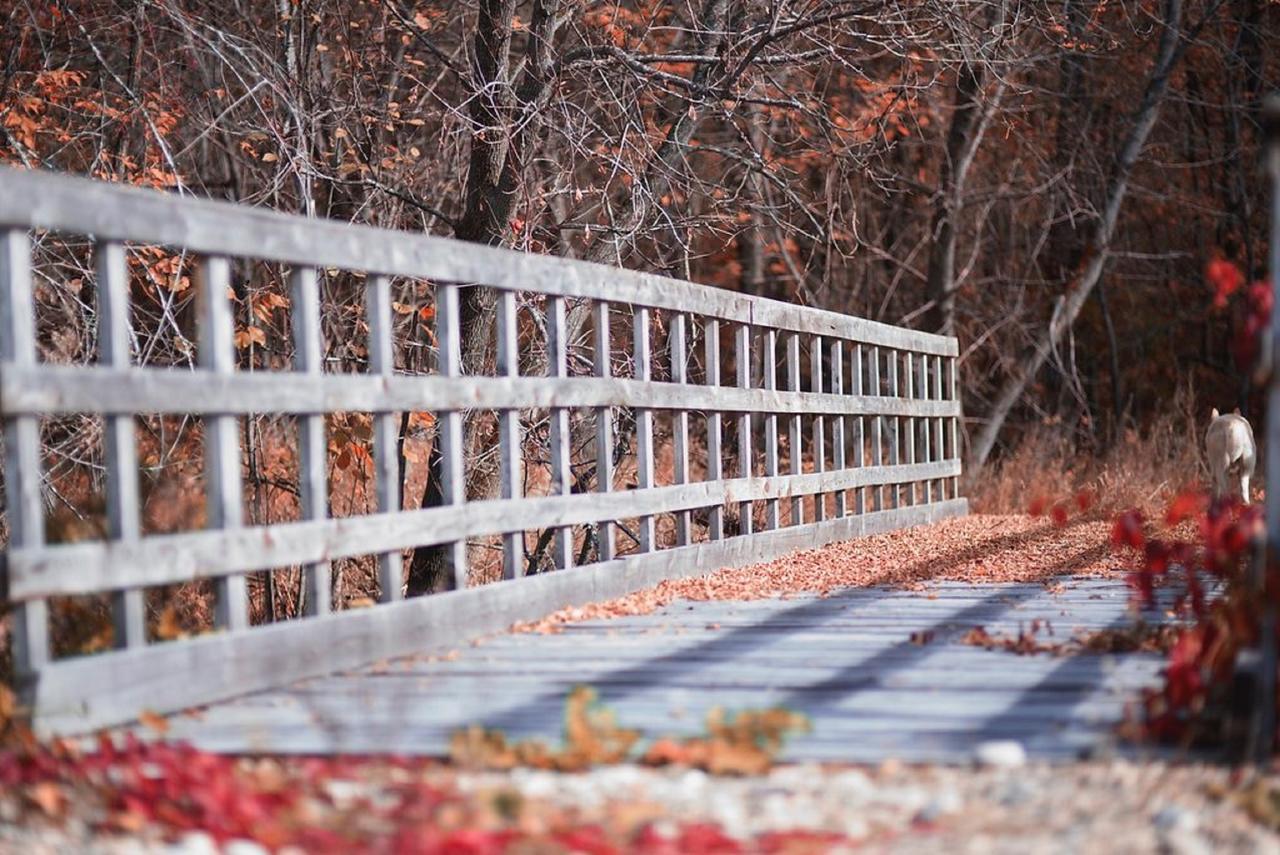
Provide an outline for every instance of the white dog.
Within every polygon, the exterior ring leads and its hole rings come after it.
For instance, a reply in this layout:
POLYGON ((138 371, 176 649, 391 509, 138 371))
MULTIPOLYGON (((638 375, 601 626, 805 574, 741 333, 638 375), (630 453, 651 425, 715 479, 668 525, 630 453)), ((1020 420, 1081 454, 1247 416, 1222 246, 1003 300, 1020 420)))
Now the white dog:
POLYGON ((1256 447, 1252 430, 1248 421, 1240 415, 1238 408, 1233 414, 1221 415, 1215 407, 1211 414, 1211 422, 1205 438, 1209 469, 1213 480, 1213 496, 1219 498, 1230 491, 1231 487, 1238 486, 1242 501, 1249 503, 1249 481, 1254 472, 1256 460, 1256 447))

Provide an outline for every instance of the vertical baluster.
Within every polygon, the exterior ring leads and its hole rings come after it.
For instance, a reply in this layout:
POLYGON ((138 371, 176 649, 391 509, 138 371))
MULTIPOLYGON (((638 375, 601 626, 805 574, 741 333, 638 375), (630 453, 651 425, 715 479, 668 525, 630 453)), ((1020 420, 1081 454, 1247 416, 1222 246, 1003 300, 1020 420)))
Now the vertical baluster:
MULTIPOLYGON (((775 410, 770 410, 765 417, 765 456, 764 465, 766 478, 775 479, 779 473, 778 418, 775 410)), ((767 327, 763 332, 762 356, 763 384, 766 391, 776 391, 776 330, 767 327)), ((779 500, 775 498, 766 500, 766 514, 765 529, 770 530, 776 529, 780 526, 779 511, 779 500)))
MULTIPOLYGON (((894 469, 891 491, 894 509, 903 505, 902 488, 896 467, 901 463, 900 445, 901 419, 896 415, 889 418, 889 437, 890 441, 889 462, 894 469)), ((902 399, 899 371, 900 356, 896 350, 889 350, 886 355, 889 395, 896 402, 902 399)))
MULTIPOLYGON (((877 467, 882 467, 884 463, 884 450, 883 446, 884 436, 883 416, 879 414, 872 417, 872 442, 873 464, 877 467)), ((872 346, 870 350, 869 381, 871 394, 879 398, 883 396, 883 391, 881 386, 880 355, 878 346, 872 346)), ((874 490, 874 506, 876 511, 884 510, 884 486, 878 483, 874 490)))
MULTIPOLYGON (((466 499, 462 414, 456 410, 442 411, 437 418, 437 439, 441 444, 442 472, 442 502, 446 505, 462 505, 466 499)), ((458 378, 462 376, 459 309, 460 289, 458 285, 450 283, 437 285, 436 327, 439 373, 445 378, 458 378)), ((453 589, 464 589, 468 584, 467 541, 463 538, 447 543, 447 563, 450 570, 449 583, 453 589)))
MULTIPOLYGON (((106 503, 108 536, 111 540, 136 541, 141 535, 136 439, 133 415, 116 415, 104 418, 104 453, 106 472, 106 503)), ((98 282, 99 360, 102 365, 124 370, 130 363, 130 350, 128 312, 128 277, 123 244, 108 242, 98 245, 96 255, 98 282)), ((112 592, 111 596, 115 647, 120 648, 140 647, 146 645, 144 589, 136 588, 112 592)))
MULTIPOLYGON (((636 408, 635 415, 637 442, 637 480, 639 489, 648 489, 654 486, 653 414, 650 408, 636 408)), ((633 353, 636 380, 647 383, 651 381, 650 310, 646 307, 635 307, 633 318, 633 353)), ((656 548, 654 520, 652 516, 639 517, 640 552, 650 552, 656 548)))
MULTIPOLYGON (((938 462, 946 458, 944 442, 944 419, 940 416, 934 419, 934 435, 933 442, 934 452, 933 459, 938 462)), ((943 358, 935 355, 932 359, 933 367, 932 377, 933 385, 933 399, 940 402, 943 398, 943 358)), ((945 479, 939 478, 937 482, 937 499, 942 500, 947 498, 945 479)))
MULTIPOLYGON (((932 393, 932 359, 927 355, 921 354, 919 358, 921 400, 930 400, 932 393)), ((924 418, 922 426, 922 458, 925 463, 933 463, 931 438, 932 428, 932 419, 924 418)), ((924 481, 924 500, 926 504, 934 502, 934 482, 931 478, 924 481)))
MULTIPOLYGON (((5 485, 11 548, 37 549, 45 543, 44 518, 40 483, 42 466, 39 418, 34 415, 5 418, 5 485)), ((24 230, 5 229, 0 235, 0 358, 17 367, 33 367, 37 364, 31 274, 30 239, 24 230)), ((38 673, 50 660, 47 603, 43 600, 27 600, 12 607, 11 641, 14 666, 20 685, 30 687, 38 673)))
MULTIPOLYGON (((818 414, 813 417, 812 434, 812 450, 814 461, 814 472, 823 473, 826 467, 825 454, 826 438, 825 419, 823 415, 818 414)), ((822 336, 813 336, 810 350, 811 386, 814 393, 819 394, 823 392, 823 362, 824 348, 822 336)), ((818 523, 826 518, 826 493, 819 491, 814 494, 814 518, 818 523)))
MULTIPOLYGON (((519 409, 506 408, 499 411, 500 498, 505 499, 520 499, 523 488, 522 432, 519 409)), ((516 293, 502 289, 498 294, 497 311, 497 374, 502 377, 515 378, 519 376, 518 325, 516 293)), ((523 542, 524 531, 503 532, 503 579, 513 579, 524 575, 525 568, 523 542)))
MULTIPOLYGON (((373 375, 388 379, 394 376, 395 362, 390 278, 376 274, 366 281, 366 318, 369 329, 369 371, 373 375)), ((401 488, 398 455, 398 416, 394 413, 374 413, 373 418, 373 452, 375 493, 378 512, 385 514, 401 511, 401 488)), ((401 552, 397 550, 378 554, 378 574, 381 602, 392 602, 402 598, 403 577, 401 552)))
MULTIPOLYGON (((798 475, 803 473, 802 450, 802 415, 797 412, 789 418, 789 440, 790 474, 798 475)), ((786 357, 788 376, 788 390, 794 393, 801 392, 800 345, 800 335, 793 332, 787 334, 787 353, 786 357)), ((791 500, 791 525, 800 525, 804 522, 803 503, 803 496, 793 494, 791 500)))
MULTIPOLYGON (((687 383, 687 364, 688 356, 686 336, 686 314, 676 312, 671 318, 669 334, 669 347, 671 366, 671 378, 674 383, 683 384, 687 383)), ((689 458, 688 413, 684 410, 676 410, 673 415, 674 484, 687 484, 689 476, 689 458)), ((689 545, 691 532, 691 511, 682 510, 675 513, 677 545, 689 545)))
MULTIPOLYGON (((915 369, 914 355, 909 351, 902 354, 905 361, 905 394, 908 401, 913 402, 916 394, 915 369)), ((910 415, 906 420, 906 464, 912 464, 916 463, 916 418, 910 415)), ((917 482, 913 479, 907 483, 906 489, 908 505, 917 505, 917 482)))
MULTIPOLYGON (((704 325, 704 356, 706 379, 709 397, 715 395, 714 388, 721 384, 719 322, 716 318, 706 318, 704 325)), ((707 480, 713 482, 721 481, 724 476, 721 446, 722 442, 722 424, 720 410, 710 408, 706 414, 708 459, 707 464, 707 480)), ((723 515, 724 508, 722 504, 709 507, 708 526, 708 536, 711 541, 724 538, 723 515)))
MULTIPOLYGON (((738 388, 749 389, 751 382, 751 352, 752 329, 748 324, 740 324, 735 331, 735 360, 738 388)), ((751 412, 741 412, 738 416, 738 442, 739 476, 744 479, 752 477, 752 449, 751 412)), ((754 527, 752 502, 740 502, 739 507, 739 535, 752 534, 754 527)))
MULTIPOLYGON (((952 401, 958 401, 957 368, 957 360, 955 356, 947 358, 948 366, 948 384, 949 388, 948 399, 952 401)), ((960 423, 958 415, 951 418, 951 459, 960 460, 960 423)), ((954 475, 951 479, 951 498, 959 498, 959 477, 954 475)))
MULTIPOLYGON (((205 469, 207 489, 207 519, 209 529, 233 529, 243 526, 243 505, 238 420, 234 415, 210 415, 205 418, 205 469)), ((236 371, 233 345, 233 317, 228 292, 230 285, 230 268, 228 258, 211 256, 201 260, 198 270, 203 281, 200 289, 199 359, 202 367, 219 375, 231 375, 236 371)), ((216 597, 215 622, 218 627, 233 630, 248 627, 247 585, 244 575, 218 577, 215 585, 216 597)))
MULTIPOLYGON (((572 485, 569 409, 561 407, 551 407, 550 416, 551 494, 565 496, 571 495, 572 485)), ((565 299, 561 296, 550 296, 548 300, 548 374, 554 378, 568 378, 567 366, 568 350, 565 299)), ((557 527, 554 532, 552 551, 553 566, 558 569, 569 569, 573 562, 573 529, 569 527, 557 527)))
MULTIPOLYGON (((831 431, 832 465, 835 471, 843 473, 846 468, 846 453, 845 440, 846 416, 836 414, 832 419, 831 431)), ((837 396, 844 394, 843 355, 845 342, 838 338, 831 341, 830 393, 837 396)), ((838 518, 842 518, 848 515, 847 491, 842 488, 835 495, 834 515, 838 518)))
MULTIPOLYGON (((852 395, 860 397, 864 395, 864 368, 863 347, 862 343, 854 343, 851 355, 850 378, 852 395)), ((860 415, 855 419, 854 442, 855 465, 860 468, 866 466, 865 418, 860 415)), ((860 515, 866 512, 867 487, 862 487, 855 490, 855 513, 860 515)))
MULTIPOLYGON (((309 267, 296 267, 290 274, 292 332, 295 350, 294 363, 295 371, 317 379, 323 372, 320 314, 320 298, 316 270, 309 267)), ((327 445, 324 414, 309 414, 298 417, 299 448, 299 483, 301 518, 305 520, 324 520, 328 514, 327 445)), ((332 610, 332 573, 330 561, 319 561, 303 568, 303 606, 306 615, 325 615, 332 610)))
MULTIPOLYGON (((597 492, 608 493, 612 487, 614 471, 613 459, 614 451, 612 413, 611 407, 598 407, 596 411, 596 422, 597 492)), ((610 307, 608 302, 601 300, 594 303, 595 340, 594 345, 594 374, 600 378, 608 378, 611 373, 611 348, 610 307)), ((615 552, 615 526, 613 521, 600 521, 597 530, 597 548, 599 561, 613 560, 615 552)))

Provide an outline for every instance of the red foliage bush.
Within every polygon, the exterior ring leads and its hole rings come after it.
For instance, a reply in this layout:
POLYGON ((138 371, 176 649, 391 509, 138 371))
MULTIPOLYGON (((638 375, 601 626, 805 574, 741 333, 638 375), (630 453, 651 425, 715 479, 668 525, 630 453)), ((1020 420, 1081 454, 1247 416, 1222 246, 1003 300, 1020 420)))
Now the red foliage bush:
POLYGON ((1116 549, 1139 550, 1143 557, 1142 566, 1128 577, 1142 605, 1155 608, 1158 590, 1173 589, 1172 610, 1189 616, 1194 622, 1183 631, 1170 652, 1163 686, 1144 695, 1144 735, 1163 741, 1195 742, 1220 740, 1224 735, 1220 728, 1229 704, 1238 653, 1259 641, 1263 604, 1276 602, 1276 588, 1270 584, 1262 597, 1253 584, 1251 569, 1255 545, 1264 533, 1262 505, 1246 505, 1235 499, 1212 501, 1201 492, 1187 492, 1172 500, 1164 519, 1171 526, 1195 523, 1195 536, 1186 540, 1150 536, 1141 513, 1131 510, 1116 517, 1111 541, 1116 549))

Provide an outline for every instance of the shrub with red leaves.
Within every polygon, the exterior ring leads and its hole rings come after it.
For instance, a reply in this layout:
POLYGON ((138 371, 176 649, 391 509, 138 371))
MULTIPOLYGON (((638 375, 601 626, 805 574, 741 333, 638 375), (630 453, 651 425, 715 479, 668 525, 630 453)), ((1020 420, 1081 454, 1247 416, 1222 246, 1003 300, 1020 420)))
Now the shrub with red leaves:
POLYGON ((1275 585, 1262 598, 1250 583, 1251 560, 1256 541, 1264 532, 1262 507, 1230 499, 1211 502, 1202 492, 1187 492, 1173 499, 1164 520, 1173 526, 1188 520, 1198 521, 1194 540, 1171 540, 1149 536, 1141 514, 1133 509, 1117 517, 1112 536, 1114 548, 1142 551, 1142 566, 1129 579, 1144 606, 1155 607, 1157 588, 1172 588, 1175 592, 1173 609, 1190 616, 1195 622, 1180 634, 1169 655, 1163 687, 1144 696, 1145 735, 1162 741, 1199 742, 1221 741, 1238 652, 1258 642, 1262 606, 1265 600, 1277 601, 1275 585), (1212 596, 1205 590, 1205 582, 1212 582, 1212 596))

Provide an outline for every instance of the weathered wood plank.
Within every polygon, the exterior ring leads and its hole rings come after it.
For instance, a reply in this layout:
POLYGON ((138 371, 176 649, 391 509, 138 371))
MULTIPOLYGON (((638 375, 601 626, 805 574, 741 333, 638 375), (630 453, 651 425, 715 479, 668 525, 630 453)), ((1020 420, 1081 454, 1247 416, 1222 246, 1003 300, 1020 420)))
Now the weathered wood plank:
POLYGON ((697 575, 718 567, 737 566, 770 559, 796 549, 927 522, 968 512, 963 501, 948 505, 924 506, 788 528, 766 533, 629 556, 617 560, 362 609, 124 651, 60 661, 44 667, 33 690, 36 730, 42 734, 83 732, 133 719, 143 709, 170 711, 397 656, 445 650, 465 640, 503 630, 515 621, 535 619, 562 607, 613 598, 667 579, 697 575), (183 679, 199 673, 201 680, 183 679))
MULTIPOLYGON (((550 494, 560 496, 570 496, 573 482, 571 463, 570 410, 562 406, 551 407, 549 414, 550 424, 549 448, 551 459, 551 477, 550 494)), ((565 299, 554 295, 547 301, 547 337, 548 376, 560 379, 568 379, 568 348, 565 299)), ((552 541, 552 564, 557 569, 567 569, 573 565, 573 530, 569 527, 560 526, 555 528, 552 541)))
MULTIPOLYGON (((149 537, 137 542, 88 542, 31 548, 15 544, 8 553, 10 594, 14 601, 139 585, 155 585, 301 563, 309 563, 523 530, 594 523, 602 517, 613 519, 721 504, 750 502, 885 483, 921 475, 945 475, 959 468, 955 460, 917 465, 913 469, 873 467, 769 478, 732 479, 600 494, 489 500, 388 514, 374 514, 315 521, 300 521, 224 531, 191 532, 149 537)), ((953 510, 965 506, 962 499, 947 505, 953 510)))
POLYGON ((114 414, 153 413, 303 414, 352 411, 385 412, 483 408, 622 407, 698 410, 712 408, 727 412, 754 413, 956 417, 960 408, 952 401, 912 401, 881 397, 725 387, 712 391, 703 386, 621 378, 449 377, 436 375, 384 377, 330 374, 314 377, 278 372, 255 372, 226 377, 203 371, 136 367, 125 370, 80 366, 41 365, 37 368, 16 366, 0 378, 0 411, 7 415, 90 413, 114 414))
MULTIPOLYGON (((236 531, 243 527, 242 459, 239 434, 239 420, 235 415, 213 414, 204 419, 205 456, 206 514, 208 529, 236 531)), ((198 288, 199 334, 199 360, 202 367, 216 375, 232 379, 237 371, 233 343, 234 321, 229 297, 230 269, 227 258, 211 256, 200 259, 197 269, 201 282, 198 288)), ((232 630, 244 629, 249 625, 247 584, 243 576, 219 576, 215 583, 215 626, 232 630)))
MULTIPOLYGON (((292 332, 295 348, 294 369, 303 375, 316 376, 323 373, 323 346, 320 313, 319 285, 315 269, 307 266, 297 266, 290 273, 291 314, 292 332)), ((299 488, 301 519, 321 521, 328 517, 328 448, 324 417, 318 414, 299 416, 298 426, 299 444, 299 488)), ((332 569, 329 562, 322 560, 304 566, 303 608, 306 615, 325 615, 332 610, 332 569)))
POLYGON ((719 290, 661 276, 561 258, 476 245, 432 236, 295 216, 216 201, 178 197, 170 194, 45 172, 4 168, 0 168, 0 225, 61 230, 93 235, 102 240, 137 241, 185 248, 203 254, 257 258, 318 267, 332 267, 420 279, 468 283, 574 298, 604 299, 799 332, 870 342, 944 356, 959 353, 955 339, 801 306, 719 290))
MULTIPOLYGON (((737 380, 737 391, 751 391, 751 344, 754 333, 748 324, 739 324, 735 331, 735 360, 737 380)), ((750 412, 742 412, 737 418, 739 479, 750 479, 753 475, 752 420, 750 412)), ((743 501, 738 505, 740 535, 751 534, 754 530, 753 508, 749 501, 743 501)))
MULTIPOLYGON (((441 466, 442 500, 444 504, 465 512, 466 494, 466 482, 464 464, 464 440, 461 411, 446 409, 437 413, 438 436, 437 441, 441 443, 441 466)), ((436 296, 436 335, 440 376, 447 378, 458 378, 462 377, 459 285, 452 283, 437 285, 436 296)), ((460 535, 455 539, 445 540, 450 586, 456 590, 465 589, 468 579, 467 537, 460 535)))
MULTIPOLYGON (((598 493, 608 493, 613 489, 614 473, 614 446, 613 411, 611 407, 604 406, 595 408, 596 422, 596 481, 598 493)), ((608 380, 612 371, 612 332, 610 304, 602 299, 593 303, 594 327, 593 369, 595 377, 608 380)), ((597 523, 597 553, 599 561, 608 561, 614 559, 616 530, 613 520, 602 520, 597 523)))
MULTIPOLYGON (((6 510, 8 514, 9 550, 20 548, 40 552, 45 543, 45 524, 41 490, 41 454, 40 421, 35 415, 12 416, 6 412, 4 421, 6 510)), ((6 229, 0 232, 0 355, 5 363, 0 379, 12 370, 36 365, 35 329, 30 261, 30 239, 24 231, 6 229)), ((25 696, 31 679, 50 659, 47 604, 41 600, 32 600, 16 606, 13 612, 11 635, 14 666, 25 696)), ((8 584, 12 587, 14 571, 11 565, 7 567, 8 584)))
MULTIPOLYGON (((379 275, 368 278, 366 289, 366 313, 369 330, 369 374, 384 379, 395 375, 395 356, 391 285, 389 277, 379 275)), ((393 413, 379 413, 374 416, 373 446, 375 491, 378 511, 385 514, 401 510, 401 475, 399 465, 399 440, 398 417, 393 413)), ((379 600, 384 603, 402 599, 404 582, 401 551, 397 549, 378 553, 379 600)))
MULTIPOLYGON (((121 540, 135 540, 141 537, 141 507, 138 479, 137 448, 133 415, 116 415, 105 418, 103 439, 106 478, 108 537, 121 540)), ((129 283, 124 247, 120 243, 108 242, 96 246, 99 363, 118 368, 128 367, 131 359, 128 295, 129 283)), ((146 644, 146 621, 144 591, 137 589, 125 589, 111 594, 115 647, 138 647, 146 644)))
MULTIPOLYGON (((653 410, 648 406, 635 407, 637 484, 639 490, 651 489, 654 485, 655 457, 653 423, 653 410)), ((648 308, 635 306, 633 318, 633 355, 635 380, 648 387, 652 376, 651 369, 650 313, 648 308)), ((649 552, 656 549, 655 524, 651 511, 638 514, 639 546, 640 552, 649 552)))
MULTIPOLYGON (((523 491, 523 443, 520 410, 505 408, 499 411, 499 496, 508 500, 520 499, 523 491)), ((501 377, 519 377, 518 322, 515 294, 509 291, 499 292, 497 307, 497 371, 501 377)), ((503 579, 515 579, 525 574, 523 531, 503 533, 503 579)))
MULTIPOLYGON (((718 481, 724 478, 724 463, 721 456, 723 435, 722 415, 719 410, 713 409, 706 414, 707 448, 707 481, 718 481)), ((716 387, 721 386, 720 337, 720 325, 718 319, 706 319, 704 326, 704 358, 707 386, 716 387)), ((708 536, 712 541, 724 538, 724 509, 721 504, 710 507, 708 514, 708 536)))

